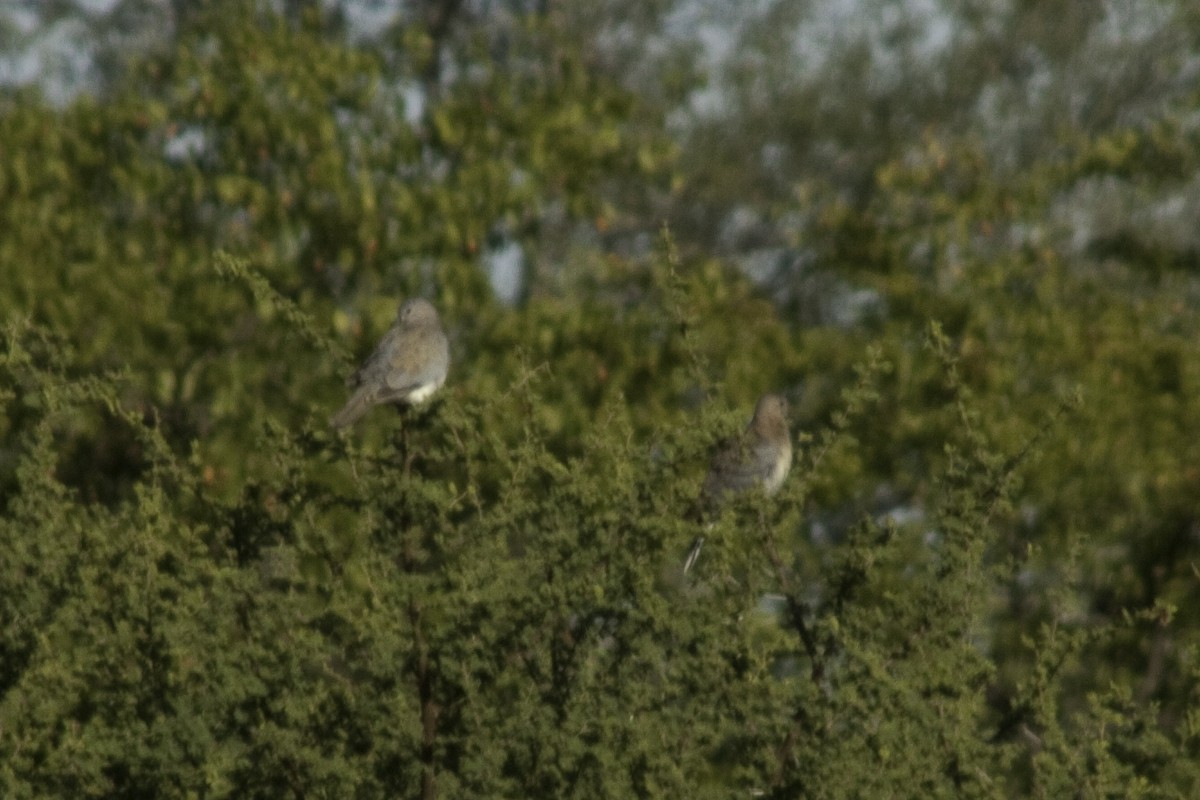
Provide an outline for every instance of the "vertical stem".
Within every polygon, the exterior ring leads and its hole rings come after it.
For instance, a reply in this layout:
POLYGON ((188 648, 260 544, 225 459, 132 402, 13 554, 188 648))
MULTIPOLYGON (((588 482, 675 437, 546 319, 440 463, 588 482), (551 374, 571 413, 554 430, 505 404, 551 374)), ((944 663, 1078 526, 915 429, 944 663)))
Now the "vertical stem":
MULTIPOLYGON (((429 646, 424 632, 421 607, 415 597, 409 597, 408 616, 412 627, 415 652, 415 676, 420 711, 421 735, 419 758, 422 764, 421 788, 420 793, 421 800, 436 800, 436 752, 438 707, 434 695, 436 675, 431 664, 429 646)), ((410 478, 414 454, 410 447, 409 428, 413 417, 407 405, 399 404, 397 408, 401 426, 396 438, 405 482, 410 478)), ((419 535, 416 528, 409 525, 406 518, 402 535, 403 548, 399 559, 408 575, 416 575, 421 569, 418 543, 412 538, 419 535)))
POLYGON ((413 459, 409 444, 409 429, 412 418, 410 407, 402 403, 397 403, 395 407, 397 412, 400 426, 395 439, 396 446, 399 453, 402 467, 402 474, 407 478, 411 473, 411 467, 413 459))
POLYGON ((414 600, 409 606, 409 615, 413 628, 417 654, 416 673, 418 694, 420 706, 422 735, 419 756, 422 763, 421 800, 434 800, 436 796, 435 749, 437 726, 438 708, 433 696, 434 675, 429 662, 429 651, 421 623, 421 610, 414 600))

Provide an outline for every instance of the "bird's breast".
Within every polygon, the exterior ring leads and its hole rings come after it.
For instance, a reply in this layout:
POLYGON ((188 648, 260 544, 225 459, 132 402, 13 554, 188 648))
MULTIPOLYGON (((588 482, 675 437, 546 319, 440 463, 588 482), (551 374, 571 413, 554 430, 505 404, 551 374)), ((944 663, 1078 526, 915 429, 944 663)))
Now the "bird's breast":
POLYGON ((778 454, 767 475, 763 483, 765 491, 769 494, 774 493, 781 486, 789 471, 792 454, 790 448, 783 448, 778 454))

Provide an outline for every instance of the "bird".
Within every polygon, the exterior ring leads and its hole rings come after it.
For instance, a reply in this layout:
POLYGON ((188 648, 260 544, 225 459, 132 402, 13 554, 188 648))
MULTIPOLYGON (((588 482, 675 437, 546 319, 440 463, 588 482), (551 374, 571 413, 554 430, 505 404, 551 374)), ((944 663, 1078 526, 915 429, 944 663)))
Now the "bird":
MULTIPOLYGON (((699 507, 710 516, 714 510, 720 507, 729 495, 743 493, 758 485, 769 496, 778 491, 790 469, 793 451, 787 424, 788 405, 786 399, 779 394, 767 393, 758 400, 753 416, 744 432, 720 443, 712 460, 701 490, 699 507)), ((683 573, 687 574, 696 562, 705 538, 702 534, 694 541, 684 562, 683 573)))
POLYGON ((449 344, 436 310, 430 302, 422 298, 412 298, 401 304, 394 322, 370 356, 345 382, 354 391, 349 400, 331 419, 331 427, 341 429, 356 423, 372 406, 388 403, 416 405, 430 398, 445 382, 449 367, 449 344))

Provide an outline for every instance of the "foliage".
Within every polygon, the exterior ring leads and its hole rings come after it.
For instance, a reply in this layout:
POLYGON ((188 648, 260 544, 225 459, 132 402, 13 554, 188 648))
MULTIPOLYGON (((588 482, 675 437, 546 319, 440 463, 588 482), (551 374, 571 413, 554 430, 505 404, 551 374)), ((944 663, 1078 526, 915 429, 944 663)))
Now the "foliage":
MULTIPOLYGON (((4 319, 0 379, 0 792, 4 797, 729 797, 1190 797, 1200 791, 1200 668, 1197 661, 1197 331, 1193 247, 1135 215, 1071 245, 1071 206, 1082 198, 1185 193, 1197 165, 1195 97, 1177 97, 1133 118, 1103 113, 1040 139, 1021 159, 975 134, 962 115, 925 129, 901 119, 859 159, 798 176, 781 167, 763 198, 796 265, 763 278, 734 254, 708 255, 714 209, 732 219, 749 204, 733 156, 701 169, 705 126, 672 144, 666 106, 699 77, 681 60, 672 86, 644 92, 604 58, 601 11, 514 12, 500 19, 412 17, 368 42, 346 37, 336 12, 226 0, 194 6, 168 41, 111 73, 105 92, 55 108, 27 89, 0 98, 0 257, 4 319), (434 299, 452 337, 451 379, 431 405, 403 413, 377 408, 348 434, 328 430, 348 373, 413 293, 434 299), (743 425, 757 395, 785 391, 801 447, 781 493, 740 497, 714 525, 695 574, 679 574, 709 445, 743 425), (489 254, 516 241, 527 266, 516 303, 500 303, 488 281, 489 254), (594 42, 571 24, 595 21, 594 42)), ((770 116, 771 130, 827 130, 853 151, 855 110, 770 116)), ((795 10, 778 3, 770 25, 743 32, 767 49, 795 10)), ((668 11, 662 2, 636 18, 648 26, 668 11)))

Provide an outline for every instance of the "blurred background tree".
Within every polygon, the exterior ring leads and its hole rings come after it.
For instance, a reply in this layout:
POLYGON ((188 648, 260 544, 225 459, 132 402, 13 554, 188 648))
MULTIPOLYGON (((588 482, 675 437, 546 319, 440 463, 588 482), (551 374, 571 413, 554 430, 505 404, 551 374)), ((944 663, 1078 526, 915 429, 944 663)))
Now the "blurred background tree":
POLYGON ((1197 790, 1200 479, 1197 319, 1198 13, 1188 4, 946 2, 402 2, 68 0, 0 8, 0 304, 6 321, 0 447, 5 630, 0 659, 4 796, 328 795, 392 796, 728 796, 731 789, 792 797, 873 796, 902 785, 928 796, 1193 796, 1197 790), (693 532, 678 516, 698 491, 707 444, 743 425, 756 396, 772 388, 789 394, 802 452, 779 502, 735 508, 714 532, 694 584, 674 573, 693 532), (452 336, 452 376, 436 405, 403 429, 382 409, 343 439, 324 429, 350 371, 413 293, 434 299, 452 336))

